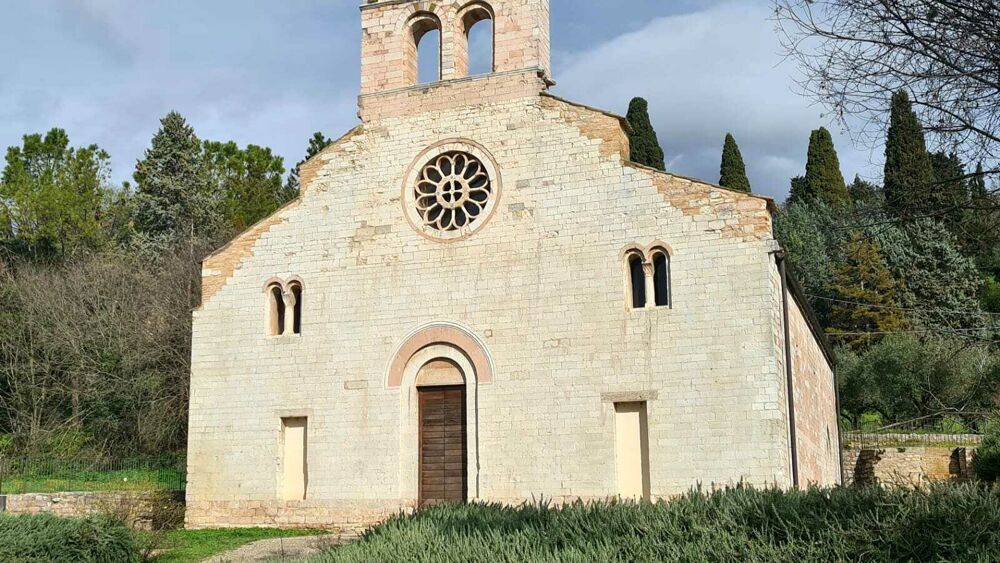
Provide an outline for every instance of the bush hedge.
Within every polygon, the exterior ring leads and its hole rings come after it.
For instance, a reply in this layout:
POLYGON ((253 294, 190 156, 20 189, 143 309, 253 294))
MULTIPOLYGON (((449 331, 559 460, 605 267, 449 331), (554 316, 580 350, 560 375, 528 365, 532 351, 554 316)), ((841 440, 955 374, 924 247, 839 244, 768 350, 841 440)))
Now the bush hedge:
POLYGON ((479 505, 437 507, 412 516, 399 516, 365 533, 359 541, 312 558, 317 563, 490 561, 495 562, 575 562, 612 561, 730 562, 929 561, 1000 562, 1000 493, 973 485, 950 485, 921 490, 844 489, 785 492, 742 487, 705 494, 693 492, 677 500, 655 504, 613 503, 577 504, 557 509, 541 504, 519 506, 479 505))
POLYGON ((973 470, 977 478, 988 483, 995 483, 1000 481, 1000 416, 991 417, 988 430, 973 458, 973 470))
POLYGON ((120 524, 104 518, 72 519, 43 514, 18 516, 0 515, 0 561, 12 563, 131 563, 139 561, 141 557, 134 533, 120 524))

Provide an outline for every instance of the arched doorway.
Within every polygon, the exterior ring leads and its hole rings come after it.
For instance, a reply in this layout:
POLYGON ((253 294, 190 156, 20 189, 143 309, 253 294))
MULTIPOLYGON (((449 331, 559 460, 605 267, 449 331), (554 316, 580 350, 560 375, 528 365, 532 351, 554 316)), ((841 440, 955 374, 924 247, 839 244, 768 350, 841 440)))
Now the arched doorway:
POLYGON ((387 389, 399 389, 400 404, 399 433, 399 499, 414 508, 447 502, 462 502, 480 498, 479 399, 481 387, 490 383, 493 376, 492 362, 483 342, 470 330, 454 323, 441 322, 425 325, 415 330, 400 342, 389 363, 387 371, 387 389))
POLYGON ((418 468, 419 477, 418 506, 422 508, 449 503, 464 503, 468 498, 468 458, 467 454, 468 426, 465 377, 460 366, 456 362, 443 358, 437 358, 426 363, 419 369, 416 380, 418 400, 418 468))

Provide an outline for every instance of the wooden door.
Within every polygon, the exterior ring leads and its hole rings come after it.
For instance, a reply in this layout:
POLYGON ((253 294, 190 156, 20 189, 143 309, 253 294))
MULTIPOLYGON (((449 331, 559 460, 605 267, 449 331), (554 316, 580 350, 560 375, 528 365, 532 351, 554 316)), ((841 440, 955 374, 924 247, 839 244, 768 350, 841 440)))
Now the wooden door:
POLYGON ((419 492, 421 508, 446 503, 464 503, 467 498, 467 432, 465 386, 442 387, 418 388, 419 404, 419 492))

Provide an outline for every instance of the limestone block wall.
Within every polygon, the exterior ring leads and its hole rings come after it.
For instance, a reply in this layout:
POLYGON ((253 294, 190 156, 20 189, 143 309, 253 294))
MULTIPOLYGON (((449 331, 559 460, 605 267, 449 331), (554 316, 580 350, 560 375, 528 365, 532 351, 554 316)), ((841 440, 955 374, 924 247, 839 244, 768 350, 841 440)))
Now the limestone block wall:
POLYGON ((793 296, 789 295, 788 300, 794 388, 797 450, 800 484, 806 486, 813 484, 827 485, 840 482, 842 478, 836 390, 836 382, 831 363, 809 325, 801 306, 793 296))
POLYGON ((699 483, 789 484, 788 432, 775 324, 769 201, 626 163, 628 142, 619 118, 544 95, 492 99, 486 92, 478 103, 438 104, 450 91, 437 88, 410 98, 406 115, 387 114, 366 122, 305 166, 303 196, 204 262, 204 305, 195 313, 188 460, 188 524, 195 527, 227 525, 351 525, 376 521, 417 502, 403 490, 416 468, 404 463, 402 403, 410 395, 387 384, 388 365, 408 335, 432 322, 458 325, 482 342, 493 368, 493 380, 475 388, 477 433, 470 455, 470 497, 513 502, 543 495, 552 499, 605 498, 616 491, 614 401, 605 397, 647 397, 651 493, 655 498, 680 493, 699 483), (439 243, 420 236, 405 219, 401 199, 403 177, 423 149, 447 139, 471 139, 496 160, 502 185, 495 214, 480 232, 459 242, 439 243), (627 305, 624 248, 656 242, 671 248, 673 307, 634 311, 627 305), (309 478, 306 500, 287 504, 279 499, 281 418, 308 417, 309 478), (266 337, 263 286, 268 279, 302 279, 304 306, 301 337, 266 337))
POLYGON ((417 49, 411 27, 415 18, 427 18, 431 21, 420 25, 433 25, 441 31, 441 79, 446 80, 465 78, 468 73, 468 47, 464 20, 469 10, 483 9, 493 14, 494 30, 494 70, 499 73, 529 69, 536 70, 548 77, 550 66, 550 20, 548 0, 504 0, 497 2, 454 0, 441 2, 388 0, 384 1, 370 1, 362 5, 362 95, 388 91, 417 85, 417 49))

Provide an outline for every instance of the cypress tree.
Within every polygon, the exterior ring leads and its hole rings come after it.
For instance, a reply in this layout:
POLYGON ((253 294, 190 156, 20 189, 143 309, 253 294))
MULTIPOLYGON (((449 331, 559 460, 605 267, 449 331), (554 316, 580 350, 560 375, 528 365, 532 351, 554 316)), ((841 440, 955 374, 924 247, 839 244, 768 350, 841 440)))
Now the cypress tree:
POLYGON ((807 203, 811 200, 808 197, 806 180, 804 176, 797 176, 790 179, 790 191, 787 200, 787 204, 800 203, 807 203))
POLYGON ((811 132, 807 158, 803 198, 807 200, 821 201, 832 207, 844 205, 850 202, 850 195, 840 169, 839 159, 830 132, 824 127, 811 132))
POLYGON ((874 184, 864 180, 857 174, 852 184, 848 186, 848 191, 851 199, 854 204, 859 207, 865 206, 874 207, 878 207, 880 198, 880 188, 874 184))
POLYGON ((987 192, 984 169, 981 162, 979 162, 974 175, 969 181, 969 190, 970 198, 975 202, 981 202, 987 200, 987 192))
POLYGON ((651 123, 648 111, 648 102, 639 96, 631 100, 627 117, 633 131, 630 137, 631 153, 630 157, 633 162, 661 170, 665 170, 665 161, 664 152, 660 145, 655 131, 651 123))
POLYGON ((928 197, 934 188, 934 175, 930 157, 927 151, 922 126, 914 111, 908 94, 904 91, 898 91, 892 97, 890 124, 887 136, 884 188, 887 206, 890 212, 900 218, 909 218, 930 212, 937 213, 933 199, 928 197))
POLYGON ((732 134, 727 133, 724 144, 721 166, 721 175, 719 185, 736 191, 751 192, 751 186, 746 174, 745 165, 739 148, 732 134))
POLYGON ((970 206, 962 215, 962 219, 957 232, 963 252, 967 255, 973 257, 979 269, 986 274, 1000 278, 1000 240, 996 235, 997 225, 1000 225, 1000 199, 988 192, 982 165, 978 164, 975 175, 968 182, 970 206))
POLYGON ((931 199, 932 208, 940 210, 942 219, 946 221, 950 226, 961 220, 963 209, 968 201, 968 185, 965 177, 966 173, 964 165, 955 153, 947 154, 943 152, 938 152, 930 155, 935 181, 933 188, 928 194, 931 199))

